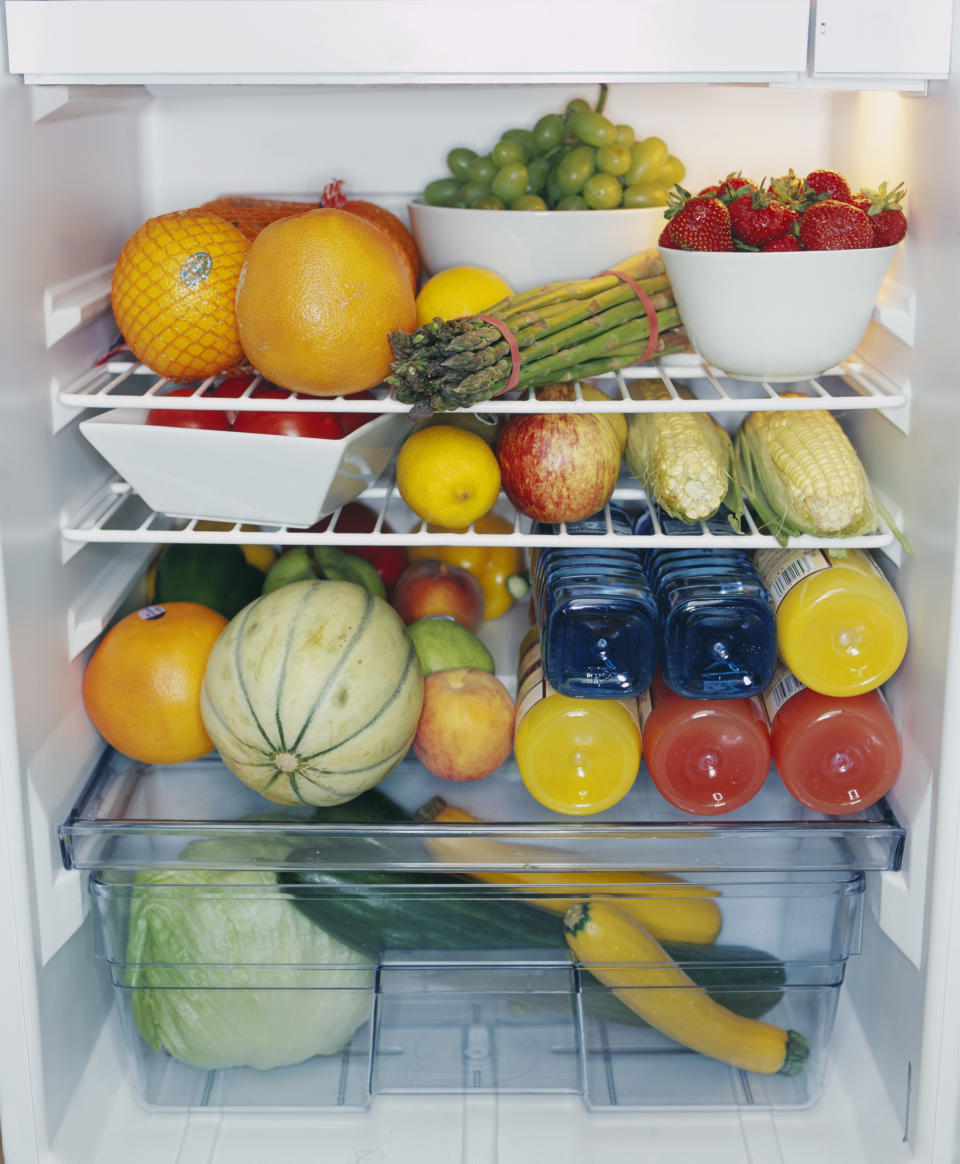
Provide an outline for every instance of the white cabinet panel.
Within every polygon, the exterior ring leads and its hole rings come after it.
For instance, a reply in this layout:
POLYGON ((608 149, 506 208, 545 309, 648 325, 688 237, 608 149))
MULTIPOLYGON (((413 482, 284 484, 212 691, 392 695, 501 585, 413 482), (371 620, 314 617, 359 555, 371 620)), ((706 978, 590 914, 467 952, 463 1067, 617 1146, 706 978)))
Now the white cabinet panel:
POLYGON ((889 75, 928 78, 945 77, 949 74, 953 7, 951 0, 834 0, 816 0, 813 38, 813 76, 889 75))
POLYGON ((682 7, 648 0, 464 0, 54 0, 6 0, 11 71, 35 79, 79 78, 312 79, 380 78, 466 80, 571 76, 612 77, 707 74, 727 77, 796 74, 807 69, 808 0, 686 0, 682 7))

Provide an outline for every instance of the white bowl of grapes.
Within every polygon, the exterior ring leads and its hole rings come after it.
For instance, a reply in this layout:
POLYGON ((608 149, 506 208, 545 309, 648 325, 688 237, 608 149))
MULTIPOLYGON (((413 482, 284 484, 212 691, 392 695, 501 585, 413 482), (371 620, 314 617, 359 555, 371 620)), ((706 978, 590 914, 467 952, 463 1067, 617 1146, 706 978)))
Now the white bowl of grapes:
POLYGON ((428 275, 456 266, 473 265, 496 271, 518 292, 550 282, 587 278, 632 255, 656 246, 663 225, 668 191, 685 176, 684 166, 660 137, 638 138, 629 125, 620 124, 603 112, 603 92, 595 108, 579 97, 570 102, 562 113, 545 113, 529 128, 507 128, 497 140, 478 147, 454 146, 446 154, 446 173, 430 181, 408 207, 411 230, 428 275))

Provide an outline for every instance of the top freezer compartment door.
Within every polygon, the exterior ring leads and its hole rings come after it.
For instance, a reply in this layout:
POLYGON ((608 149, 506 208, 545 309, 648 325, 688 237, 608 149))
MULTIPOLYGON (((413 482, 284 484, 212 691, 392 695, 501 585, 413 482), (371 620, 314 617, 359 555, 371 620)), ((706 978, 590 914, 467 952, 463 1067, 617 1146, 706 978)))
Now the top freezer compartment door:
POLYGON ((10 70, 34 82, 270 82, 376 80, 493 82, 505 79, 715 77, 730 79, 796 76, 807 71, 809 0, 686 0, 682 13, 682 35, 678 35, 676 7, 644 0, 510 0, 114 0, 6 0, 10 70))
POLYGON ((845 76, 850 77, 878 75, 944 78, 949 75, 953 8, 952 0, 916 0, 906 4, 901 0, 816 0, 813 40, 813 77, 845 76))

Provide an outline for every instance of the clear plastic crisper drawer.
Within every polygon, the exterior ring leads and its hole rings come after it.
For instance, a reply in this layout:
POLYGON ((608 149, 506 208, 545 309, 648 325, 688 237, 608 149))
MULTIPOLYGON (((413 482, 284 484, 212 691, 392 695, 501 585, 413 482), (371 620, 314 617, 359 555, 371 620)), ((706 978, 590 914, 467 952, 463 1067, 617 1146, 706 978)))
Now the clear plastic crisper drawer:
POLYGON ((336 868, 439 869, 615 870, 620 869, 725 871, 798 870, 883 870, 899 868, 905 832, 884 801, 860 813, 832 817, 812 812, 793 800, 772 771, 760 793, 747 806, 721 817, 693 817, 670 806, 657 792, 644 769, 622 802, 598 816, 573 818, 546 810, 528 795, 512 760, 486 780, 456 785, 430 776, 411 753, 375 790, 335 810, 274 805, 238 781, 217 758, 166 767, 148 767, 109 751, 59 831, 66 867, 126 869, 190 866, 297 868, 322 864, 336 868), (417 812, 438 797, 465 810, 474 819, 468 823, 415 819, 417 812), (230 843, 212 860, 189 843, 213 838, 230 843), (381 810, 381 797, 391 806, 392 817, 381 810))
POLYGON ((569 883, 562 902, 553 894, 412 874, 369 882, 360 873, 319 884, 308 874, 181 870, 135 874, 94 873, 90 880, 99 955, 108 965, 139 1099, 157 1108, 362 1109, 379 1093, 564 1093, 578 1095, 591 1110, 809 1105, 820 1091, 846 958, 859 950, 863 874, 690 878, 678 898, 676 879, 647 883, 642 896, 569 883), (704 927, 704 905, 714 912, 716 925, 704 927))

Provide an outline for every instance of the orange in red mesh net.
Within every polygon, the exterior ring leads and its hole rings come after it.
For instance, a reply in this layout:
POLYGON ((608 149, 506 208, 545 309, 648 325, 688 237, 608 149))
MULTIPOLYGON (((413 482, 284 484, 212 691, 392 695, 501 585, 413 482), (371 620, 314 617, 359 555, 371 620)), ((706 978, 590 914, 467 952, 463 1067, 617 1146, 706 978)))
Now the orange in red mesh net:
POLYGON ((220 197, 205 203, 199 208, 219 215, 235 226, 249 239, 253 239, 262 229, 274 221, 296 214, 304 213, 321 205, 319 201, 307 202, 272 199, 237 195, 220 197))
POLYGON ((147 220, 125 244, 114 268, 111 293, 116 324, 133 354, 156 374, 178 381, 197 380, 245 365, 236 324, 235 301, 238 280, 250 243, 239 229, 210 211, 192 210, 171 213, 147 220))

